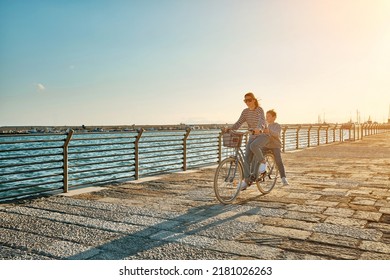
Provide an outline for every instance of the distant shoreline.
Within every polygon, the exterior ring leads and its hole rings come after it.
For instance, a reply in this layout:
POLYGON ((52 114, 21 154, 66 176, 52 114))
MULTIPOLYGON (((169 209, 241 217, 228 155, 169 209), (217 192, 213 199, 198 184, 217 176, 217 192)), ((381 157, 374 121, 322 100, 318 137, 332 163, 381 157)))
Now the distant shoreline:
POLYGON ((0 127, 0 134, 19 133, 62 133, 67 131, 71 129, 75 131, 92 132, 104 132, 137 131, 141 129, 150 130, 184 130, 188 128, 193 129, 219 129, 226 126, 230 126, 232 124, 178 124, 176 125, 96 125, 88 126, 84 125, 80 126, 4 126, 0 127))
MULTIPOLYGON (((201 130, 220 129, 227 126, 231 126, 233 124, 224 123, 226 124, 188 124, 180 123, 182 124, 170 125, 94 125, 88 126, 84 125, 78 126, 0 126, 0 134, 9 134, 16 133, 14 134, 33 133, 65 133, 71 129, 75 131, 88 132, 116 132, 137 131, 141 129, 150 130, 187 130, 185 129, 201 130)), ((318 123, 296 124, 280 124, 283 126, 328 126, 337 125, 350 126, 354 123, 348 122, 350 123, 318 123)))

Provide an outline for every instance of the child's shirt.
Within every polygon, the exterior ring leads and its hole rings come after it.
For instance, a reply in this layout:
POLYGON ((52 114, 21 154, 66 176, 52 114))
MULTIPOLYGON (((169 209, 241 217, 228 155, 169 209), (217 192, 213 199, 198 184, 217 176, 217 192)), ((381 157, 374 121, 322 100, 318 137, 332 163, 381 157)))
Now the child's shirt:
POLYGON ((271 124, 268 124, 269 133, 270 137, 269 141, 267 145, 268 148, 281 148, 281 125, 275 122, 271 124))

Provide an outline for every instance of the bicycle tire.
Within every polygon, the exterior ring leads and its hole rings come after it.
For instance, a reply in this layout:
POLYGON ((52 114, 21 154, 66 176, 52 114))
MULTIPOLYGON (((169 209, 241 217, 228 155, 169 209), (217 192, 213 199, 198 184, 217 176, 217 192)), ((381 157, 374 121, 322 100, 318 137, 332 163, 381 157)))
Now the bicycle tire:
POLYGON ((223 160, 218 166, 215 173, 214 182, 214 190, 216 197, 221 203, 225 204, 229 204, 233 203, 237 196, 240 191, 239 185, 243 178, 243 170, 241 162, 234 157, 230 157, 223 160))
POLYGON ((272 191, 272 190, 276 184, 277 180, 279 176, 279 172, 275 161, 274 155, 271 153, 266 153, 264 156, 267 165, 266 172, 262 174, 261 173, 256 181, 256 184, 259 191, 264 194, 267 194, 272 191))

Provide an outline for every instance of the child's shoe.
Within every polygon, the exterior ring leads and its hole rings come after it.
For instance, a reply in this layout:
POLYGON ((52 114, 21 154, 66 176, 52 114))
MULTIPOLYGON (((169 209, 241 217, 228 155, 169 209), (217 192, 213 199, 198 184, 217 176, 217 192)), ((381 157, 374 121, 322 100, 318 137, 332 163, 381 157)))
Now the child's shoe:
POLYGON ((287 177, 283 177, 281 178, 283 186, 288 186, 289 184, 286 178, 287 177))

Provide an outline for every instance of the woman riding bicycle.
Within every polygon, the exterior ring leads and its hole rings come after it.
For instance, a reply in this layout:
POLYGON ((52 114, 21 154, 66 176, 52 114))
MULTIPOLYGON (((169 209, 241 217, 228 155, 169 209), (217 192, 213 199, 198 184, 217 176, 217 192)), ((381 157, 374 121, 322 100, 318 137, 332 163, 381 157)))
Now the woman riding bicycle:
POLYGON ((256 164, 252 167, 255 172, 259 169, 259 165, 264 159, 261 149, 265 145, 269 138, 264 138, 262 132, 266 127, 266 122, 265 118, 264 111, 260 106, 256 98, 253 93, 250 92, 245 95, 244 103, 245 102, 248 108, 245 108, 242 112, 240 117, 236 123, 229 129, 236 130, 238 129, 246 122, 248 126, 248 130, 252 130, 253 134, 249 138, 246 148, 245 152, 244 175, 244 180, 241 184, 241 189, 245 189, 251 182, 250 173, 251 175, 250 164, 255 156, 256 164))

